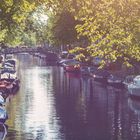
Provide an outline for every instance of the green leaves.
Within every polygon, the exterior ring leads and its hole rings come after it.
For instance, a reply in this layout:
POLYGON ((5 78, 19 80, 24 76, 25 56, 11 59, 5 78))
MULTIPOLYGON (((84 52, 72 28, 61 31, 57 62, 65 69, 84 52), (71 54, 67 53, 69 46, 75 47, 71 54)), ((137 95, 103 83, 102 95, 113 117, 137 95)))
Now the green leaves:
MULTIPOLYGON (((77 31, 79 34, 79 36, 87 36, 90 41, 90 45, 91 44, 88 48, 92 53, 90 54, 93 56, 99 56, 103 58, 104 60, 108 60, 113 62, 120 58, 121 57, 124 62, 128 65, 129 59, 132 59, 139 60, 140 55, 140 38, 138 38, 140 30, 140 21, 139 23, 140 17, 139 8, 138 4, 140 4, 138 0, 130 1, 126 2, 125 0, 120 0, 117 2, 114 0, 110 1, 106 0, 102 1, 98 1, 98 2, 94 0, 90 4, 91 0, 86 0, 87 5, 84 6, 86 6, 88 10, 87 11, 85 7, 83 13, 86 13, 84 18, 82 12, 83 8, 78 12, 78 16, 82 23, 76 26, 77 31), (92 11, 89 15, 89 10, 92 11)), ((81 6, 82 4, 84 2, 81 2, 81 6)))
POLYGON ((75 27, 77 21, 75 20, 73 15, 69 12, 68 11, 64 11, 56 15, 53 14, 49 16, 48 23, 48 31, 46 32, 50 33, 48 35, 49 38, 48 39, 50 43, 55 43, 58 45, 69 45, 73 43, 74 43, 77 38, 77 35, 75 27), (52 38, 53 40, 55 42, 53 42, 52 42, 52 38))
POLYGON ((21 31, 23 34, 23 32, 27 25, 26 22, 27 19, 32 12, 38 7, 39 3, 37 1, 31 0, 1 0, 0 7, 0 41, 1 41, 10 45, 17 44, 18 44, 22 43, 21 38, 22 38, 21 35, 22 37, 21 31))
MULTIPOLYGON (((37 1, 31 0, 21 0, 17 1, 13 0, 2 0, 0 6, 0 40, 6 43, 16 44, 25 42, 28 44, 33 44, 37 42, 41 44, 47 42, 53 45, 64 45, 77 43, 79 47, 72 51, 78 54, 77 58, 83 61, 88 61, 90 57, 95 57, 97 56, 103 58, 104 61, 114 62, 121 58, 124 63, 128 65, 132 60, 140 61, 140 8, 139 10, 140 0, 128 0, 130 1, 122 0, 81 0, 41 0, 37 1), (49 18, 45 24, 42 24, 42 22, 38 22, 41 18, 40 14, 47 14, 49 18), (39 18, 35 19, 32 13, 37 13, 39 18), (86 48, 81 48, 82 45, 86 48), (79 44, 76 42, 81 41, 79 44), (84 43, 81 45, 80 43, 84 43)), ((101 64, 105 64, 104 62, 101 64)))
POLYGON ((1 43, 4 39, 6 35, 7 31, 6 29, 2 30, 0 32, 0 41, 1 43))

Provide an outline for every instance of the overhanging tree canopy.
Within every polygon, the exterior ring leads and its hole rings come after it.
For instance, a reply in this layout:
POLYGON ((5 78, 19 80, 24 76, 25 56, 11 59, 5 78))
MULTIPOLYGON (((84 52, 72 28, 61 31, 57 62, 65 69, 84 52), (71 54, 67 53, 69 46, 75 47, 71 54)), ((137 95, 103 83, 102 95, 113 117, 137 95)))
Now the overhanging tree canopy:
MULTIPOLYGON (((77 25, 77 27, 76 28, 80 36, 86 36, 89 38, 91 46, 90 44, 87 49, 89 50, 89 54, 92 56, 98 56, 104 58, 104 60, 116 61, 119 58, 123 59, 124 64, 125 62, 127 65, 130 59, 140 60, 140 7, 139 9, 140 1, 138 0, 128 0, 130 1, 122 0, 117 1, 115 0, 103 0, 99 1, 93 0, 86 0, 84 4, 85 4, 81 9, 79 12, 77 17, 82 21, 83 21, 83 24, 77 25)), ((83 2, 81 2, 82 6, 83 2)))
POLYGON ((14 41, 13 42, 17 40, 17 44, 19 42, 21 42, 21 35, 23 32, 26 26, 26 22, 25 22, 30 14, 40 5, 45 1, 41 0, 37 1, 31 0, 1 0, 0 3, 0 42, 9 43, 12 41, 14 41))
MULTIPOLYGON (((43 27, 44 31, 39 33, 43 33, 43 37, 50 40, 52 43, 57 42, 67 42, 65 37, 64 32, 60 32, 62 28, 61 28, 63 24, 62 20, 63 14, 67 10, 72 16, 74 13, 75 19, 80 21, 76 27, 77 33, 78 31, 79 36, 83 36, 88 38, 90 45, 86 46, 86 54, 89 53, 87 56, 94 56, 92 57, 98 56, 103 58, 104 60, 113 61, 113 62, 121 58, 124 63, 128 64, 129 61, 132 60, 140 61, 140 7, 139 9, 140 1, 138 0, 117 0, 119 1, 113 0, 82 0, 84 1, 78 0, 46 0, 42 1, 24 0, 2 0, 0 7, 0 41, 4 41, 8 37, 12 38, 13 36, 9 35, 11 30, 14 35, 16 31, 18 36, 24 31, 26 26, 28 25, 26 21, 29 16, 38 6, 45 5, 47 10, 46 11, 51 13, 51 17, 48 26, 43 27), (62 15, 59 20, 57 18, 62 15)), ((68 24, 64 24, 65 26, 68 24)), ((68 32, 67 30, 64 31, 68 32)), ((72 39, 71 37, 68 38, 72 39)))

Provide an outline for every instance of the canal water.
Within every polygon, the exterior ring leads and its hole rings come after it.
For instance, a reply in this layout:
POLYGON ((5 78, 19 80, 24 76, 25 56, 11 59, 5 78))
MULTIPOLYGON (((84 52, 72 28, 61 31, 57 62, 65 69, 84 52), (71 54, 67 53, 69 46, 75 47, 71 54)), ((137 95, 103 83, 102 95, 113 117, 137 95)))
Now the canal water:
POLYGON ((84 77, 70 73, 64 73, 62 68, 55 66, 47 66, 45 61, 27 54, 20 54, 16 56, 18 63, 18 74, 20 78, 20 88, 19 92, 8 97, 6 103, 6 107, 9 117, 6 123, 7 133, 5 140, 140 140, 140 101, 129 98, 128 94, 126 90, 121 90, 106 86, 103 85, 94 81, 89 77, 84 77))

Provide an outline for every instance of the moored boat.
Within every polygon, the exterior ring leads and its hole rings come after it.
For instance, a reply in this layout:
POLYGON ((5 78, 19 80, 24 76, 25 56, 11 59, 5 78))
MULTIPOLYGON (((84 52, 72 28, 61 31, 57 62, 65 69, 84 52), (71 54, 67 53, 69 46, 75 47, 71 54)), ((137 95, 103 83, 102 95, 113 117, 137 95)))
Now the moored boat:
POLYGON ((80 71, 82 75, 86 75, 86 76, 90 75, 90 71, 88 66, 81 66, 80 69, 80 71))
POLYGON ((2 123, 6 123, 4 122, 8 119, 8 115, 6 109, 1 106, 0 107, 0 122, 2 123))
POLYGON ((108 71, 99 69, 96 71, 95 72, 95 73, 91 75, 94 79, 94 80, 102 83, 107 84, 107 79, 110 75, 110 73, 108 71))
POLYGON ((80 68, 81 66, 79 61, 73 61, 71 62, 65 63, 63 64, 63 68, 65 72, 80 72, 80 68))
POLYGON ((0 93, 0 104, 3 105, 5 101, 3 97, 1 91, 0 93))
POLYGON ((123 82, 124 80, 121 78, 111 74, 107 79, 107 84, 110 86, 112 86, 116 88, 124 88, 125 86, 123 82))
POLYGON ((0 91, 3 95, 5 98, 9 95, 7 94, 14 93, 19 89, 19 85, 20 81, 15 77, 15 78, 10 77, 9 79, 9 75, 6 79, 6 77, 1 78, 0 83, 0 91))
POLYGON ((140 75, 136 76, 133 80, 133 82, 131 82, 131 83, 127 85, 128 91, 131 96, 135 96, 140 97, 140 75))

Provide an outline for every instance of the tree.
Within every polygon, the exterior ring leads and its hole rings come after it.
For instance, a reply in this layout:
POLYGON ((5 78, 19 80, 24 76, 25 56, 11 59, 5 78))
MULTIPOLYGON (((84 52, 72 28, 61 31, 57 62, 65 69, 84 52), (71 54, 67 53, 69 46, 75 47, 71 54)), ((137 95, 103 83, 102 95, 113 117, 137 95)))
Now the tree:
POLYGON ((140 59, 140 40, 139 36, 140 30, 140 8, 139 10, 140 1, 138 0, 128 1, 124 0, 120 0, 116 2, 116 0, 102 0, 98 1, 94 0, 85 0, 81 2, 81 6, 83 3, 85 4, 78 12, 77 18, 82 21, 82 24, 78 24, 76 28, 80 36, 87 36, 90 41, 90 46, 87 47, 89 54, 94 57, 97 56, 109 61, 112 62, 116 61, 121 58, 122 62, 126 64, 126 65, 130 64, 131 60, 133 59, 139 61, 140 59))
POLYGON ((16 44, 20 44, 22 42, 21 39, 21 35, 23 32, 26 26, 26 22, 25 22, 28 17, 37 7, 43 3, 44 3, 44 0, 37 1, 31 0, 1 0, 0 9, 0 41, 4 43, 7 43, 11 45, 16 44), (14 42, 15 43, 10 43, 12 42, 11 41, 14 42), (8 40, 12 40, 10 41, 8 40))
POLYGON ((75 20, 73 15, 69 12, 68 11, 64 11, 59 15, 58 16, 58 20, 56 21, 56 25, 53 30, 54 32, 55 37, 57 38, 60 43, 60 44, 65 45, 69 44, 69 45, 75 42, 77 37, 77 33, 75 28, 76 24, 76 20, 75 20))
POLYGON ((73 44, 77 41, 77 33, 75 27, 77 24, 77 22, 72 14, 68 11, 62 11, 62 12, 57 14, 51 13, 49 15, 47 27, 47 38, 50 44, 53 45, 60 46, 62 45, 66 47, 67 45, 71 46, 73 44))

